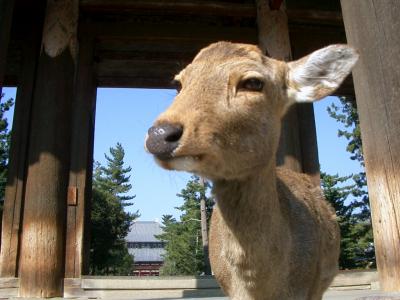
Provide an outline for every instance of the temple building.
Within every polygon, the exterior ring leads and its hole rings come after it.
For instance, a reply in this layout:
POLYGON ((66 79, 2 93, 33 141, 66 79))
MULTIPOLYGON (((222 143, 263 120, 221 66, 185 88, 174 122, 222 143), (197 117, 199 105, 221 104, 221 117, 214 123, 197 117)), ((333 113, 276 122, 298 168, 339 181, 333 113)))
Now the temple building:
POLYGON ((136 276, 159 276, 160 269, 163 265, 164 258, 163 258, 165 243, 157 239, 156 236, 162 233, 162 227, 157 221, 138 221, 133 224, 129 233, 126 239, 129 253, 134 257, 134 270, 133 274, 136 276))

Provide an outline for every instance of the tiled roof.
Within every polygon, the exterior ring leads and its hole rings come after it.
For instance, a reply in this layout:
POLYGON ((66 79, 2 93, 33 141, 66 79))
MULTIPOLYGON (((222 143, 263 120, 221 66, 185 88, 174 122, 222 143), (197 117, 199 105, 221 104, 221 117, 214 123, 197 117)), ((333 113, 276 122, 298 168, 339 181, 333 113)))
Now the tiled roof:
POLYGON ((165 253, 165 249, 159 248, 129 248, 128 250, 129 254, 133 255, 134 257, 134 261, 137 262, 160 262, 164 261, 163 257, 161 256, 165 253))
POLYGON ((162 229, 160 224, 158 222, 152 221, 136 221, 131 227, 130 231, 127 236, 126 239, 127 242, 156 242, 160 241, 155 238, 155 235, 158 235, 162 233, 162 229))
POLYGON ((157 222, 151 221, 137 221, 131 226, 130 231, 126 239, 127 242, 139 243, 143 243, 143 248, 128 248, 129 254, 134 255, 134 262, 161 262, 164 260, 162 256, 166 251, 162 248, 155 248, 147 247, 146 243, 161 242, 154 237, 162 233, 162 229, 161 225, 157 222))

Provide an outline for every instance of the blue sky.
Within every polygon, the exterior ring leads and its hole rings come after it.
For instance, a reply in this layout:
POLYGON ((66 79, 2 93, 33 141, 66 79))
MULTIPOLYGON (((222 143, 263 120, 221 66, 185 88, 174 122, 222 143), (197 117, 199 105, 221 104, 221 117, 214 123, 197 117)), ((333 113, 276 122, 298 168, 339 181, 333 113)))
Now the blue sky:
MULTIPOLYGON (((185 173, 166 171, 157 166, 150 155, 145 152, 143 147, 145 135, 155 118, 170 105, 176 93, 174 90, 118 89, 106 89, 100 88, 97 93, 96 123, 94 159, 105 164, 104 153, 108 153, 110 147, 120 142, 126 151, 125 162, 132 167, 131 179, 132 193, 136 195, 133 206, 128 209, 139 210, 141 214, 140 220, 160 220, 163 214, 171 214, 178 218, 178 211, 173 208, 181 204, 181 199, 175 196, 185 185, 191 175, 185 173)), ((320 163, 323 171, 332 174, 346 175, 360 171, 359 163, 349 160, 349 155, 345 150, 347 143, 344 138, 337 138, 337 131, 340 125, 333 119, 329 117, 326 108, 333 102, 339 105, 339 100, 335 97, 329 97, 314 104, 315 112, 320 163)), ((15 88, 4 88, 5 98, 15 97, 15 88)), ((6 117, 12 118, 11 111, 6 117)))

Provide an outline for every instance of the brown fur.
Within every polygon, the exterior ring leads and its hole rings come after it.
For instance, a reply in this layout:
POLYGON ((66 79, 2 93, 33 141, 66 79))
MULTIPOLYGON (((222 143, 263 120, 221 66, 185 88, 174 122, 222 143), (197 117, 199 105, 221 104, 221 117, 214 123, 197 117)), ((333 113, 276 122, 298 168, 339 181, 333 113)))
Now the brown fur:
MULTIPOLYGON (((275 167, 275 158, 280 132, 281 119, 292 100, 288 94, 289 86, 297 86, 288 76, 291 65, 265 57, 256 46, 221 42, 203 49, 189 66, 175 77, 182 83, 182 89, 169 109, 160 116, 155 124, 178 124, 185 128, 171 159, 157 161, 164 168, 193 172, 212 180, 217 203, 213 213, 210 231, 210 256, 213 272, 226 294, 235 300, 284 299, 320 299, 336 273, 339 250, 339 231, 334 212, 324 199, 319 188, 313 186, 308 176, 275 167), (244 91, 237 88, 246 76, 261 78, 265 84, 262 91, 244 91)), ((333 90, 331 86, 322 96, 333 90)), ((311 91, 317 95, 320 90, 311 91)))

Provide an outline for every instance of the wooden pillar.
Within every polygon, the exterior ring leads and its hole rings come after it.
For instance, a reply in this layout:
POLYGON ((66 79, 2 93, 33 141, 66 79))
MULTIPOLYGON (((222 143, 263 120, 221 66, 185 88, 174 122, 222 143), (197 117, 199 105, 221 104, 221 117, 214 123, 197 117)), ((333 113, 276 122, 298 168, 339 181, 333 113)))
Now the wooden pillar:
POLYGON ((71 157, 69 183, 69 193, 67 217, 66 267, 65 268, 65 278, 77 278, 84 274, 88 274, 90 241, 89 233, 90 219, 90 207, 92 184, 93 143, 94 139, 95 106, 96 100, 96 87, 95 76, 93 66, 93 39, 84 34, 80 38, 80 53, 78 65, 76 86, 74 100, 73 99, 71 149, 71 157))
POLYGON ((16 97, 10 151, 10 157, 8 167, 8 179, 5 194, 4 208, 2 228, 2 237, 0 261, 0 277, 16 277, 17 273, 20 234, 21 230, 21 217, 24 195, 24 184, 26 177, 27 157, 28 151, 27 151, 29 135, 31 111, 33 92, 38 59, 40 51, 44 12, 44 3, 42 2, 42 7, 37 3, 37 11, 24 20, 27 29, 25 39, 23 40, 22 65, 16 97))
POLYGON ((396 0, 383 1, 379 0, 342 0, 341 2, 347 38, 350 45, 354 46, 360 52, 360 59, 355 68, 353 74, 363 145, 364 154, 370 199, 376 256, 381 288, 387 291, 400 291, 400 126, 400 18, 400 2, 396 0))
POLYGON ((69 156, 70 148, 70 113, 73 94, 74 70, 74 63, 67 48, 57 57, 51 58, 44 51, 40 55, 33 100, 32 117, 30 132, 28 164, 23 220, 22 239, 19 276, 20 280, 20 297, 55 297, 63 295, 63 291, 65 240, 65 233, 69 156))
POLYGON ((2 0, 0 3, 0 93, 3 86, 4 72, 5 72, 7 53, 10 36, 11 27, 12 19, 14 4, 14 0, 2 0))
POLYGON ((320 186, 320 167, 318 154, 318 150, 315 119, 314 112, 314 108, 312 103, 297 104, 298 127, 299 129, 299 136, 301 152, 301 157, 302 171, 310 176, 315 185, 320 186))
POLYGON ((63 282, 65 270, 65 250, 68 178, 69 178, 71 119, 71 111, 74 88, 76 57, 76 37, 77 15, 77 0, 61 0, 59 1, 47 1, 46 12, 43 25, 42 48, 38 61, 34 85, 29 136, 27 172, 25 183, 25 195, 23 209, 23 221, 19 261, 19 274, 20 282, 19 295, 23 297, 58 297, 63 296, 63 282))
MULTIPOLYGON (((314 113, 312 104, 295 104, 286 114, 282 122, 282 131, 277 156, 277 164, 291 169, 298 172, 302 172, 310 175, 316 185, 320 184, 319 166, 316 135, 314 113)), ((274 58, 287 61, 292 59, 287 17, 281 0, 270 1, 266 0, 257 0, 257 17, 259 36, 259 45, 263 52, 267 55, 274 58)))

